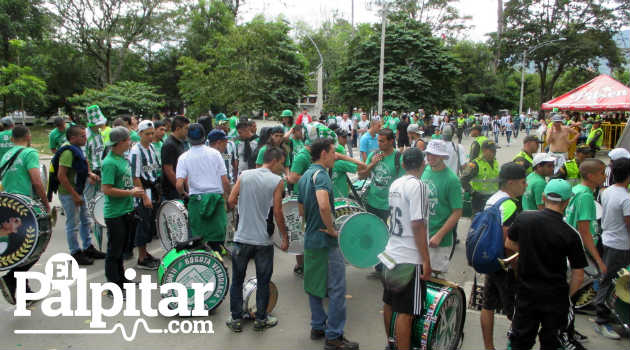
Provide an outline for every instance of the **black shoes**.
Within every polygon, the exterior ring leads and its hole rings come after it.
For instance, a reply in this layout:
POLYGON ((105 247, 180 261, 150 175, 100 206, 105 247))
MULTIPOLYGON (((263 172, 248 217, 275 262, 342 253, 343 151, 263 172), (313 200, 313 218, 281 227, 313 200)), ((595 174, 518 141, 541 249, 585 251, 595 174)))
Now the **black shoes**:
POLYGON ((91 246, 84 250, 84 254, 88 256, 93 259, 105 259, 107 254, 98 250, 92 245, 89 245, 91 246))
POLYGON ((324 338, 325 336, 325 331, 323 330, 319 330, 311 329, 311 333, 310 338, 313 340, 319 340, 324 338))
POLYGON ((359 343, 350 341, 343 336, 336 339, 327 339, 324 348, 326 350, 358 350, 359 348, 359 343))
POLYGON ((72 255, 72 256, 79 265, 93 265, 94 261, 87 253, 87 249, 86 251, 79 251, 73 254, 72 255))

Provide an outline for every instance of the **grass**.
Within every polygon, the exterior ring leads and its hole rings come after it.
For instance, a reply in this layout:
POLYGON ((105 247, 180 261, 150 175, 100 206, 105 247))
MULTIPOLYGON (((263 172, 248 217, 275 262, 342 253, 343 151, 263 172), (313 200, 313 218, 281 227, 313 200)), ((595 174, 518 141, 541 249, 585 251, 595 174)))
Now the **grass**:
POLYGON ((36 149, 37 149, 40 155, 53 155, 48 147, 49 143, 49 139, 48 136, 53 127, 51 126, 46 126, 34 125, 29 127, 31 134, 31 146, 36 149))

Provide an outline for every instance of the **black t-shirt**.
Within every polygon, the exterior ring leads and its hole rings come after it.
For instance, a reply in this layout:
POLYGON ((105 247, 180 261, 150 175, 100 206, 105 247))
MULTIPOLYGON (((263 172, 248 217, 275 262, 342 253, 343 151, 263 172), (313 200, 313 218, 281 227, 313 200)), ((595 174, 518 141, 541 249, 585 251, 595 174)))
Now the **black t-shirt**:
MULTIPOLYGON (((162 148, 161 153, 162 168, 166 165, 172 165, 174 173, 176 170, 179 156, 188 149, 187 143, 178 139, 172 135, 169 135, 162 148)), ((165 200, 178 199, 179 195, 177 192, 175 187, 167 178, 163 170, 162 186, 163 196, 165 200)))
POLYGON ((405 121, 400 121, 397 127, 399 142, 408 144, 409 140, 407 130, 408 125, 409 127, 409 122, 405 121))
POLYGON ((567 300, 569 291, 569 286, 567 282, 567 257, 570 264, 571 269, 580 269, 588 266, 582 242, 579 233, 564 221, 562 214, 548 209, 534 211, 527 211, 520 213, 508 232, 508 237, 513 241, 518 243, 520 253, 518 267, 519 286, 517 292, 520 297, 531 298, 547 303, 550 301, 567 300))

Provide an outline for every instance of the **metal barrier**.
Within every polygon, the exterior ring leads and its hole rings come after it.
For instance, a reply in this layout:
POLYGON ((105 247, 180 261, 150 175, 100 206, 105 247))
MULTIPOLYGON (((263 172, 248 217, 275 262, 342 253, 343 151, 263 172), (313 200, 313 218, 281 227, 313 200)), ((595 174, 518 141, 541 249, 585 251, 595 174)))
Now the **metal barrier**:
POLYGON ((605 148, 611 149, 615 148, 617 142, 623 133, 626 123, 616 124, 602 123, 603 135, 604 138, 602 146, 605 148))

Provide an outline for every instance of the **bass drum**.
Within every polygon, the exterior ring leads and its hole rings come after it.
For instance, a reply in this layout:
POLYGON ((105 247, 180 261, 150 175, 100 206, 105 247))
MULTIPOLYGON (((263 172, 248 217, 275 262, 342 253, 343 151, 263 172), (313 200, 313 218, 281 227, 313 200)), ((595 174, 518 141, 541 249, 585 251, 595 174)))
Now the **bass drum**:
MULTIPOLYGON (((220 256, 217 252, 208 252, 204 250, 191 250, 183 249, 178 251, 172 248, 162 259, 158 269, 158 280, 160 285, 168 283, 179 283, 184 285, 188 291, 188 310, 194 309, 194 290, 191 284, 196 283, 206 284, 211 283, 214 285, 214 289, 205 293, 204 298, 205 310, 212 310, 219 306, 229 291, 229 276, 220 256)), ((166 294, 161 297, 176 297, 175 292, 171 290, 166 294)), ((175 309, 178 305, 170 304, 168 308, 175 309)))
MULTIPOLYGON (((304 254, 304 224, 299 212, 298 201, 297 196, 283 198, 282 205, 282 209, 288 231, 289 239, 289 245, 287 253, 291 254, 300 255, 304 254)), ((274 245, 279 248, 281 248, 282 238, 279 230, 276 225, 275 230, 276 233, 271 236, 274 245)))
MULTIPOLYGON (((243 309, 245 318, 255 319, 255 314, 257 310, 256 303, 257 280, 256 277, 249 277, 243 285, 243 309)), ((278 290, 275 284, 271 280, 269 283, 269 299, 267 309, 267 314, 271 313, 275 307, 277 303, 278 299, 278 290)))
POLYGON ((621 325, 625 328, 626 332, 630 332, 630 265, 619 270, 615 279, 613 280, 615 285, 610 291, 606 298, 605 303, 615 316, 621 325))
POLYGON ((99 225, 103 227, 107 227, 106 226, 104 215, 105 198, 104 194, 98 194, 88 205, 88 210, 94 221, 99 225))
POLYGON ((182 202, 178 200, 170 200, 163 202, 157 212, 156 219, 156 226, 162 247, 167 251, 173 249, 177 243, 187 241, 189 238, 188 219, 188 214, 187 210, 182 202))
MULTIPOLYGON (((593 305, 597 292, 595 288, 594 282, 599 280, 601 273, 596 263, 591 257, 589 253, 586 254, 588 265, 584 269, 584 279, 580 287, 571 298, 572 302, 576 309, 581 309, 593 305)), ((570 268, 568 265, 567 272, 567 282, 570 282, 570 268)))
POLYGON ((335 223, 335 227, 338 233, 338 237, 339 247, 344 257, 349 264, 359 268, 366 268, 371 267, 379 263, 378 255, 384 251, 389 238, 388 229, 385 223, 375 215, 365 212, 360 212, 350 215, 346 215, 336 218, 335 223))
POLYGON ((335 217, 340 217, 345 215, 349 215, 360 212, 366 212, 357 201, 347 198, 339 197, 334 199, 334 205, 335 217))
POLYGON ((30 264, 36 262, 46 249, 50 240, 52 231, 51 218, 41 203, 29 197, 17 194, 10 194, 2 192, 0 196, 0 239, 0 271, 8 270, 13 268, 30 264))
POLYGON ((466 302, 465 294, 462 288, 457 285, 442 279, 432 278, 426 282, 426 288, 425 299, 423 303, 423 308, 422 315, 414 317, 412 325, 412 348, 431 350, 438 349, 459 349, 463 341, 463 334, 466 312, 466 302))

